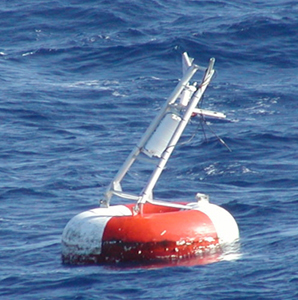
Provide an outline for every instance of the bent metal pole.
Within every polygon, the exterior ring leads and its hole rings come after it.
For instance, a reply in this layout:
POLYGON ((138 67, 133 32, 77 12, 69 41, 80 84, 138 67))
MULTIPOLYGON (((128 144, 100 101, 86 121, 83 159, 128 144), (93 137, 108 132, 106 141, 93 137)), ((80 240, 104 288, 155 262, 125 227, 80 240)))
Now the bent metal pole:
POLYGON ((214 69, 213 68, 215 60, 214 58, 211 58, 209 64, 208 69, 207 69, 201 84, 198 89, 192 97, 190 102, 185 112, 181 121, 169 143, 169 145, 163 154, 157 166, 151 176, 146 186, 143 191, 140 199, 137 203, 135 208, 136 212, 140 207, 140 205, 144 204, 151 197, 153 189, 174 149, 189 120, 195 108, 201 99, 205 91, 211 80, 214 73, 214 69))
POLYGON ((107 189, 101 204, 108 207, 111 198, 113 194, 113 189, 116 187, 121 187, 120 183, 121 181, 140 153, 142 149, 150 137, 152 133, 156 128, 167 111, 170 105, 175 102, 178 97, 187 84, 199 68, 199 65, 192 64, 188 69, 170 96, 158 115, 157 115, 148 128, 139 142, 129 155, 124 163, 120 169, 107 189))

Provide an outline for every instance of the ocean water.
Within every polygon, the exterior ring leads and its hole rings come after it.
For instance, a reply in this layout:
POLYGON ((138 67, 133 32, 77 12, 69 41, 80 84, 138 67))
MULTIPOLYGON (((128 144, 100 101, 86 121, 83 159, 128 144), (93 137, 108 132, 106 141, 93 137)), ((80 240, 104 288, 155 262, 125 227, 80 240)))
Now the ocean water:
MULTIPOLYGON (((0 299, 255 299, 298 299, 298 123, 297 119, 298 105, 298 2, 284 0, 234 1, 154 0, 150 1, 58 0, 2 0, 0 4, 0 228, 1 235, 0 256, 0 299), (204 265, 167 265, 155 267, 133 266, 66 266, 61 263, 61 233, 68 220, 79 212, 96 207, 105 189, 130 151, 181 77, 180 56, 185 50, 199 65, 206 65, 210 57, 216 57, 216 75, 206 93, 203 107, 225 113, 229 122, 211 122, 190 141, 177 147, 156 188, 156 196, 167 199, 192 201, 196 192, 208 193, 212 202, 223 206, 233 214, 239 226, 241 238, 237 254, 215 263, 204 265), (219 143, 217 134, 231 147, 232 153, 219 143)), ((186 132, 186 141, 199 126, 195 121, 186 132)), ((138 173, 132 174, 130 184, 138 183, 142 179, 138 173)))

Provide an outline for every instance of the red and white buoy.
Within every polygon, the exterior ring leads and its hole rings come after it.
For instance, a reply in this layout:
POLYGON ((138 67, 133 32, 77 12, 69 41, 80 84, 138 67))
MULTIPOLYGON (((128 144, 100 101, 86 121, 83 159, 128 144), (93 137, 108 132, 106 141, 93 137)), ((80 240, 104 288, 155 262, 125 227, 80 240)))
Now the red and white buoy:
POLYGON ((186 204, 179 204, 175 207, 163 206, 161 202, 157 205, 146 202, 143 207, 143 214, 134 215, 133 205, 118 205, 107 208, 98 208, 84 212, 74 217, 65 227, 62 240, 63 254, 63 262, 75 264, 86 263, 97 263, 160 260, 176 260, 197 257, 203 258, 209 255, 220 254, 222 246, 233 242, 239 237, 238 227, 233 217, 225 210, 219 206, 210 203, 204 199, 198 199, 200 201, 186 204))
POLYGON ((232 215, 220 206, 209 203, 209 196, 197 193, 196 202, 182 203, 154 200, 153 195, 153 189, 172 152, 189 120, 193 114, 205 115, 218 118, 225 118, 223 114, 204 110, 196 108, 214 72, 213 67, 214 59, 211 59, 200 86, 196 83, 190 85, 189 80, 200 67, 194 64, 185 52, 183 56, 184 76, 181 80, 161 111, 153 121, 136 147, 131 153, 108 188, 101 203, 101 207, 78 214, 67 223, 62 235, 62 259, 64 263, 76 264, 91 263, 105 263, 166 260, 164 261, 177 261, 183 259, 197 258, 196 263, 203 263, 210 262, 210 257, 217 257, 221 254, 223 246, 235 242, 239 237, 238 227, 232 215), (156 167, 153 171, 146 185, 138 196, 123 192, 121 182, 124 177, 139 155, 146 155, 156 163, 156 167), (136 203, 125 205, 110 205, 110 201, 113 195, 123 198, 136 201, 136 203))

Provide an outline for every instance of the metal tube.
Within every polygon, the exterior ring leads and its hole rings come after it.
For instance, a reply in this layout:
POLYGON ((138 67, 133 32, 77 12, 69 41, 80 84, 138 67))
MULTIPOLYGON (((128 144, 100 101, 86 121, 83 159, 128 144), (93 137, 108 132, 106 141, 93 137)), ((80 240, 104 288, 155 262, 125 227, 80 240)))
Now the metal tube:
POLYGON ((102 200, 102 204, 109 206, 109 203, 112 196, 112 192, 113 186, 118 185, 132 165, 148 140, 156 128, 167 111, 169 106, 170 105, 175 102, 178 97, 186 85, 190 80, 199 68, 197 65, 193 64, 188 70, 182 78, 162 108, 160 112, 155 118, 150 125, 137 145, 132 151, 125 161, 121 168, 119 170, 111 183, 108 187, 104 196, 104 200, 102 200))
POLYGON ((156 168, 152 174, 147 184, 143 191, 142 196, 136 205, 145 203, 152 193, 152 191, 158 180, 164 168, 176 145, 188 122, 192 115, 193 111, 201 99, 203 94, 209 83, 214 73, 212 67, 214 64, 214 59, 211 59, 209 66, 202 81, 200 88, 195 93, 192 97, 187 109, 185 112, 183 117, 172 138, 169 143, 169 145, 163 154, 156 168))

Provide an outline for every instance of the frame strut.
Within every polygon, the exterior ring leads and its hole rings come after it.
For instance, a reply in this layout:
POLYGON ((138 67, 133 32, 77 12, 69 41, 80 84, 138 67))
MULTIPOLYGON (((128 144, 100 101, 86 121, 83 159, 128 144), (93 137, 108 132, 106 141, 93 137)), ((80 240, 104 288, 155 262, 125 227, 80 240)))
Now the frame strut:
MULTIPOLYGON (((197 106, 213 76, 214 72, 213 68, 215 60, 211 58, 207 69, 201 83, 197 88, 196 83, 190 86, 189 82, 196 72, 203 68, 193 63, 193 59, 189 58, 186 52, 183 55, 183 76, 182 78, 158 114, 154 119, 138 143, 131 152, 121 167, 108 187, 101 202, 102 206, 108 207, 113 194, 122 198, 138 201, 134 209, 136 213, 142 213, 142 205, 147 202, 156 203, 153 199, 153 190, 160 176, 178 141, 190 119, 193 113, 198 112, 197 106), (139 196, 128 193, 122 192, 121 182, 137 158, 143 151, 150 138, 151 138, 158 132, 161 122, 169 113, 178 116, 178 123, 160 157, 156 154, 160 158, 148 181, 139 196), (194 92, 187 94, 188 96, 183 96, 191 87, 194 92), (180 104, 176 103, 180 96, 180 104), (181 100, 184 97, 183 104, 181 100), (187 101, 185 106, 185 97, 187 101)), ((212 112, 214 114, 219 114, 219 118, 223 116, 220 113, 212 112)), ((199 113, 204 114, 204 110, 199 110, 199 113)))

